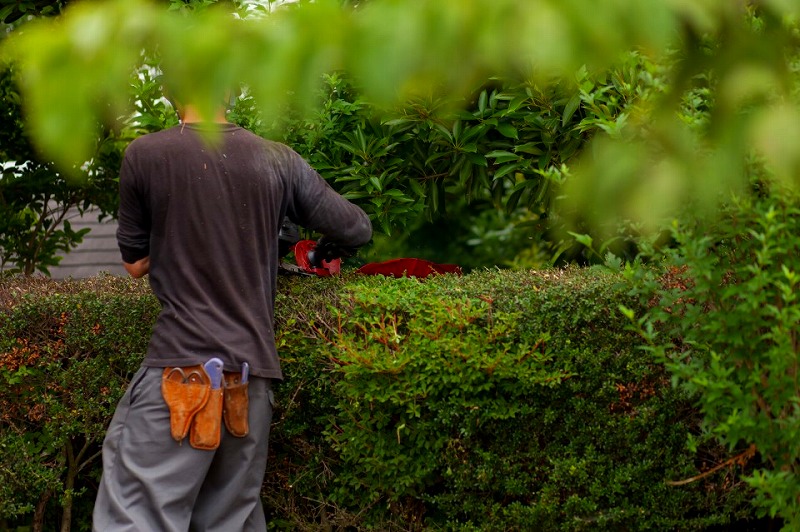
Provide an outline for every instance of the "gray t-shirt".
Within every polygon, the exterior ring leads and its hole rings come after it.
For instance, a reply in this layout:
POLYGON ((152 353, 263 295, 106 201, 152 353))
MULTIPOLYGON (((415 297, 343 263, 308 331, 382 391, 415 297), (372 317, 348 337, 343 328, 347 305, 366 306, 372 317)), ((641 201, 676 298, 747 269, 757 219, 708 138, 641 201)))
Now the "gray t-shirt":
POLYGON ((118 240, 123 260, 129 263, 150 256, 150 286, 163 307, 154 328, 144 365, 154 367, 196 365, 216 356, 223 360, 226 371, 237 371, 246 360, 253 376, 281 379, 282 375, 274 341, 274 298, 278 265, 278 233, 285 214, 301 226, 320 232, 340 245, 358 247, 368 242, 372 234, 371 222, 362 210, 336 193, 298 154, 285 145, 268 141, 232 124, 187 124, 137 138, 126 149, 120 175, 120 198, 118 240), (197 131, 214 127, 218 133, 213 145, 203 140, 197 131))

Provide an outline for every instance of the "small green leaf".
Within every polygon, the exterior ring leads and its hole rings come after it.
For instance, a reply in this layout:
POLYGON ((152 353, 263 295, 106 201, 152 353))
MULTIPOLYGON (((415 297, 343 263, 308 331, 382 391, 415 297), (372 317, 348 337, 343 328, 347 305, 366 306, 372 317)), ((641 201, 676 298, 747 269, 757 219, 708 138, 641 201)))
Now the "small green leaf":
POLYGON ((565 127, 575 113, 579 107, 581 102, 580 93, 575 93, 567 103, 563 111, 561 123, 562 127, 565 127))
POLYGON ((635 319, 635 311, 629 308, 624 305, 620 304, 618 308, 619 308, 620 312, 628 319, 632 321, 635 319))
POLYGON ((590 235, 586 234, 580 234, 572 232, 567 233, 572 236, 579 243, 587 247, 587 248, 591 248, 593 243, 593 239, 590 235))
POLYGON ((514 151, 518 153, 525 153, 531 155, 541 155, 545 152, 536 145, 538 144, 533 142, 529 142, 514 147, 514 151))
POLYGON ((506 151, 502 150, 496 150, 486 154, 486 157, 489 158, 495 159, 495 164, 502 164, 511 161, 519 161, 519 156, 511 152, 506 151))
POLYGON ((478 103, 478 107, 481 117, 485 113, 487 104, 488 95, 486 90, 483 90, 480 95, 479 98, 478 103))
POLYGON ((484 167, 488 167, 488 162, 485 156, 477 153, 468 153, 468 159, 472 164, 477 165, 484 167))
POLYGON ((509 138, 518 139, 519 137, 517 128, 510 124, 506 123, 501 123, 497 125, 497 130, 504 136, 509 138))
POLYGON ((498 171, 495 172, 494 177, 495 180, 499 179, 515 171, 520 166, 519 163, 512 163, 501 167, 498 171))

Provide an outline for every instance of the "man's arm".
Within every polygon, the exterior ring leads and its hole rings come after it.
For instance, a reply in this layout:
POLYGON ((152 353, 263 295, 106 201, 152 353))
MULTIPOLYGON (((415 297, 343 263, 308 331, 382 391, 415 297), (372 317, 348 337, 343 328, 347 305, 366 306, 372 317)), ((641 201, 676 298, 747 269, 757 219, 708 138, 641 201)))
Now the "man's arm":
POLYGON ((149 256, 132 263, 123 262, 123 266, 130 276, 137 279, 140 278, 149 273, 150 262, 149 256))
POLYGON ((149 242, 150 238, 148 209, 146 203, 146 195, 142 193, 137 179, 138 175, 131 160, 131 156, 136 140, 126 150, 120 172, 119 189, 120 201, 118 215, 117 241, 121 253, 123 266, 131 276, 138 279, 150 272, 150 255, 149 242))
POLYGON ((290 150, 291 158, 290 164, 296 177, 293 196, 288 213, 290 218, 297 223, 322 234, 328 243, 351 253, 368 242, 372 236, 372 226, 368 216, 363 210, 340 195, 304 160, 297 153, 290 150))

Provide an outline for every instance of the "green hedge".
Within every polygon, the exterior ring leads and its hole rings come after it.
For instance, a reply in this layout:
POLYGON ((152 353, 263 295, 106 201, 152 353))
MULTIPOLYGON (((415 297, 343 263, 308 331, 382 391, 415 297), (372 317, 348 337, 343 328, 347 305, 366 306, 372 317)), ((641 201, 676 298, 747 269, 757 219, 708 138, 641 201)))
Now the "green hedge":
MULTIPOLYGON (((336 278, 285 277, 279 280, 276 331, 286 379, 278 388, 269 462, 263 494, 273 529, 486 530, 585 530, 704 529, 747 520, 752 514, 747 488, 730 468, 677 487, 666 482, 689 478, 728 457, 724 449, 707 444, 695 453, 687 450, 687 437, 699 430, 700 416, 686 392, 671 386, 668 373, 645 354, 618 306, 637 307, 623 278, 594 268, 539 271, 489 271, 419 280, 346 275, 336 278)), ((100 465, 97 452, 115 404, 141 360, 158 307, 145 282, 100 276, 86 281, 4 280, 0 290, 0 529, 42 522, 50 530, 65 513, 77 529, 87 529, 100 465)))

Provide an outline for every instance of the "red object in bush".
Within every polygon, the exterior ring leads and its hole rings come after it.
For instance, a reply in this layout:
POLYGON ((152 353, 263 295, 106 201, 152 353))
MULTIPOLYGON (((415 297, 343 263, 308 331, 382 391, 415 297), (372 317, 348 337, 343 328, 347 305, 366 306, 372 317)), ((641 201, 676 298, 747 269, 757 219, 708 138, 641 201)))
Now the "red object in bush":
POLYGON ((440 274, 453 273, 459 275, 463 274, 459 266, 451 264, 438 264, 426 260, 413 258, 400 258, 378 263, 370 263, 363 266, 357 270, 357 273, 368 275, 381 275, 397 277, 410 277, 425 278, 432 274, 440 274))
POLYGON ((337 258, 330 261, 322 261, 321 267, 313 267, 308 258, 308 254, 316 248, 316 242, 313 240, 301 240, 295 244, 293 248, 297 265, 303 270, 309 273, 315 274, 319 276, 326 276, 337 275, 340 273, 341 259, 337 258))
MULTIPOLYGON (((411 277, 424 278, 434 274, 443 274, 450 273, 461 275, 462 271, 458 265, 448 264, 440 264, 422 259, 412 258, 401 258, 378 263, 369 263, 358 269, 357 273, 368 275, 379 275, 392 276, 397 278, 404 277, 411 277)), ((302 271, 319 276, 339 275, 341 267, 341 259, 337 258, 330 261, 322 261, 321 267, 312 267, 308 257, 309 253, 315 250, 317 243, 313 240, 301 240, 295 244, 293 248, 296 263, 302 271)))

